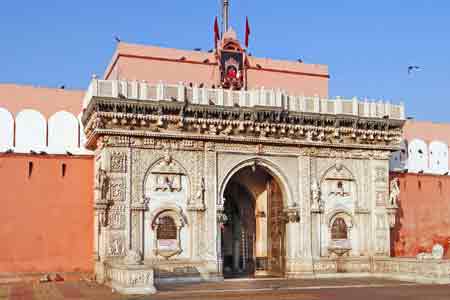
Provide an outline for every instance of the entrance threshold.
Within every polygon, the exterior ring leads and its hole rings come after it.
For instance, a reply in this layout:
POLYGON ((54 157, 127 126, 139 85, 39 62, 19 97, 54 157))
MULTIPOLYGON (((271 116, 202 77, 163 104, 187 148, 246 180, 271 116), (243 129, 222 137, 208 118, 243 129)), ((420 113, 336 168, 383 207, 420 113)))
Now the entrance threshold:
POLYGON ((231 282, 238 282, 257 281, 261 281, 280 280, 287 280, 289 279, 285 277, 269 276, 260 276, 256 277, 250 277, 232 278, 225 278, 224 281, 231 282))

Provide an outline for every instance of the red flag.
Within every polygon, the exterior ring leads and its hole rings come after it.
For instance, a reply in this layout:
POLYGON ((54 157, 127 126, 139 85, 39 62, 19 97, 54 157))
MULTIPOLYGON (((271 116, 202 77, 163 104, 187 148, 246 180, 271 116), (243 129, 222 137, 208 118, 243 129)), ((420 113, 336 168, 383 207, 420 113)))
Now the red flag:
POLYGON ((215 17, 214 30, 214 37, 215 47, 217 50, 217 43, 219 39, 220 41, 220 36, 218 20, 217 16, 215 17))
POLYGON ((249 45, 249 37, 251 32, 250 29, 248 17, 246 17, 246 23, 245 40, 245 45, 247 49, 249 45))

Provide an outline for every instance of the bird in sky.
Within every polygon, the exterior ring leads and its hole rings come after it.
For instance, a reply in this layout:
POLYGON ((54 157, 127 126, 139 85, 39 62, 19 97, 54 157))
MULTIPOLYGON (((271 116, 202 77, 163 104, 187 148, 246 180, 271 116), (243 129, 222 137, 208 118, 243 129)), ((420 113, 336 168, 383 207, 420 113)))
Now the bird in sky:
POLYGON ((408 66, 408 74, 410 74, 414 71, 416 70, 420 70, 422 68, 419 66, 415 65, 412 65, 408 66))
POLYGON ((121 39, 116 35, 114 35, 114 38, 117 43, 120 43, 121 41, 121 39))

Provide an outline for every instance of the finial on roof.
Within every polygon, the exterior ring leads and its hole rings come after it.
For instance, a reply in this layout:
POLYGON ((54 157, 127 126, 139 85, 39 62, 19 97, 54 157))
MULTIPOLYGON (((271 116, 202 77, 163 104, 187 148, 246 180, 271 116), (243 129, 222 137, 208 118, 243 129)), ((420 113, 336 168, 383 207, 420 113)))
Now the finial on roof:
POLYGON ((222 0, 222 15, 223 29, 223 33, 225 33, 228 31, 229 27, 229 0, 222 0))

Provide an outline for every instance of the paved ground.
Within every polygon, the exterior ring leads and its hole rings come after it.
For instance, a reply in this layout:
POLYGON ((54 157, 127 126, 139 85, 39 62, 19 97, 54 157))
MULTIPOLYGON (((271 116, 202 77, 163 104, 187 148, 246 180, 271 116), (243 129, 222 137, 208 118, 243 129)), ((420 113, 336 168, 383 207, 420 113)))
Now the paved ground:
POLYGON ((109 288, 86 282, 66 282, 41 284, 37 283, 6 285, 0 285, 0 300, 62 300, 66 299, 77 300, 147 300, 178 300, 220 300, 248 299, 269 300, 312 300, 316 299, 337 300, 366 300, 377 299, 388 300, 392 299, 431 300, 450 300, 450 285, 420 285, 402 282, 369 278, 361 278, 359 279, 332 279, 310 280, 232 280, 222 283, 176 284, 159 286, 159 291, 156 295, 148 296, 122 296, 112 292, 109 288))

